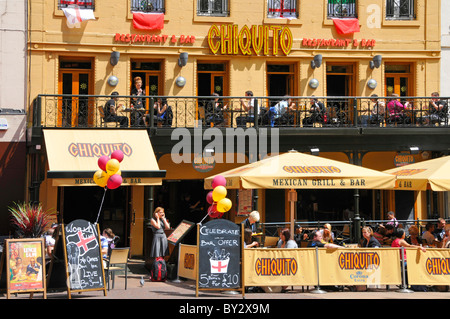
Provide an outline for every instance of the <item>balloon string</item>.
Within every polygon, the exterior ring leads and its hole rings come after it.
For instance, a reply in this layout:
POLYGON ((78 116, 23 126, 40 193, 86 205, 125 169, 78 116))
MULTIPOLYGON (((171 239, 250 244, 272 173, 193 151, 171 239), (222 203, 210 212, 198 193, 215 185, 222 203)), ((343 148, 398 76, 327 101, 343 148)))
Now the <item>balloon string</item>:
POLYGON ((95 223, 96 225, 98 222, 98 221, 102 208, 105 196, 106 195, 107 187, 104 188, 104 193, 102 199, 100 207, 98 214, 97 219, 95 223))
POLYGON ((202 223, 209 214, 206 214, 204 218, 198 223, 201 225, 202 225, 202 223))

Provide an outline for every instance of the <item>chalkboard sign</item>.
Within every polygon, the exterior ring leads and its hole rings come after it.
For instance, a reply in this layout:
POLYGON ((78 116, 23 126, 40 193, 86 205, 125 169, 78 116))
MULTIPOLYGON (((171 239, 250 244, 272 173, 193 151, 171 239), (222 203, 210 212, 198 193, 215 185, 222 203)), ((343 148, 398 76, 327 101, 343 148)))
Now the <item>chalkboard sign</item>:
POLYGON ((101 248, 98 224, 96 226, 85 220, 78 219, 68 224, 63 227, 63 235, 65 250, 65 254, 67 269, 67 278, 69 297, 70 299, 70 291, 97 290, 104 290, 104 294, 106 294, 103 265, 101 253, 101 248))
POLYGON ((195 224, 192 222, 185 220, 183 220, 175 229, 170 235, 167 239, 168 239, 168 242, 174 245, 177 245, 184 237, 188 232, 195 224))
POLYGON ((241 269, 240 265, 241 251, 241 230, 240 226, 227 220, 221 219, 215 219, 208 222, 203 225, 199 225, 199 234, 198 238, 199 252, 199 259, 198 267, 199 271, 198 278, 198 288, 229 289, 233 289, 240 288, 241 282, 241 269))

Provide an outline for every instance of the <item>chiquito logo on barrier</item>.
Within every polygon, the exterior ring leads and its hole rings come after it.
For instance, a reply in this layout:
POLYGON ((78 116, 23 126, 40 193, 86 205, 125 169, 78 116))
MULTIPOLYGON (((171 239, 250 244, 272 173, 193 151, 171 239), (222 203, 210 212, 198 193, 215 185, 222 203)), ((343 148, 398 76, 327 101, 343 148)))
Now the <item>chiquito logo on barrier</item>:
POLYGON ((372 252, 346 252, 339 255, 338 261, 340 269, 353 270, 358 270, 373 269, 373 268, 377 269, 380 265, 380 257, 378 253, 372 252))
POLYGON ((180 141, 174 145, 172 149, 171 156, 172 161, 176 164, 185 163, 192 163, 193 165, 197 163, 238 163, 246 163, 246 140, 248 140, 248 159, 250 163, 256 162, 258 158, 263 158, 268 154, 270 140, 270 154, 279 154, 279 128, 259 128, 257 131, 254 127, 245 128, 226 128, 224 132, 220 129, 216 128, 212 128, 202 129, 201 121, 198 121, 196 126, 193 131, 186 128, 177 128, 172 131, 171 139, 180 141), (212 141, 203 148, 203 141, 212 141), (194 162, 191 154, 195 154, 194 162), (201 159, 202 155, 206 159, 201 159))
POLYGON ((255 265, 255 271, 258 276, 285 276, 296 275, 298 268, 298 264, 295 258, 257 258, 255 265))
POLYGON ((450 258, 428 258, 425 265, 427 273, 431 275, 450 275, 450 258))

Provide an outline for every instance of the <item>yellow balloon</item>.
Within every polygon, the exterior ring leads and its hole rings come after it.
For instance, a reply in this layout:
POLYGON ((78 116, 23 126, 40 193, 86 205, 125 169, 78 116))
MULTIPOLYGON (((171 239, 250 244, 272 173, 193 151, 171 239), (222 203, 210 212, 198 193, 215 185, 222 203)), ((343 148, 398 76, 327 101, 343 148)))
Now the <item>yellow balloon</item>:
POLYGON ((212 196, 214 201, 217 202, 218 202, 227 196, 227 191, 225 187, 223 186, 216 186, 213 190, 212 196))
POLYGON ((106 187, 107 183, 107 182, 109 178, 108 174, 104 171, 100 169, 94 173, 93 179, 95 183, 99 186, 103 188, 106 187))
POLYGON ((217 204, 217 211, 224 213, 230 210, 232 206, 232 204, 231 200, 227 198, 222 198, 217 204))
POLYGON ((107 174, 111 176, 112 175, 116 174, 118 172, 120 168, 120 164, 118 160, 116 159, 110 159, 106 164, 106 170, 107 174))

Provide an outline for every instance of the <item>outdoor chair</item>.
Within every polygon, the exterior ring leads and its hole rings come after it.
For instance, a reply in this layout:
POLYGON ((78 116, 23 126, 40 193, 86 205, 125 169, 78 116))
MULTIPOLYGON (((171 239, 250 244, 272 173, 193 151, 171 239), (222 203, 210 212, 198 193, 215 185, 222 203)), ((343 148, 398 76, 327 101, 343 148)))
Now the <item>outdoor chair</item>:
POLYGON ((119 122, 115 121, 109 122, 105 121, 105 117, 104 110, 102 105, 98 105, 97 107, 100 115, 101 127, 107 127, 112 126, 117 127, 119 124, 119 122))
POLYGON ((124 248, 112 248, 109 256, 109 260, 107 261, 106 276, 108 284, 108 292, 110 289, 110 282, 112 276, 112 289, 114 289, 115 277, 115 271, 125 271, 125 291, 127 288, 127 276, 128 258, 130 247, 126 247, 124 248))
POLYGON ((279 240, 279 237, 273 236, 265 236, 264 245, 264 247, 276 247, 279 240))

